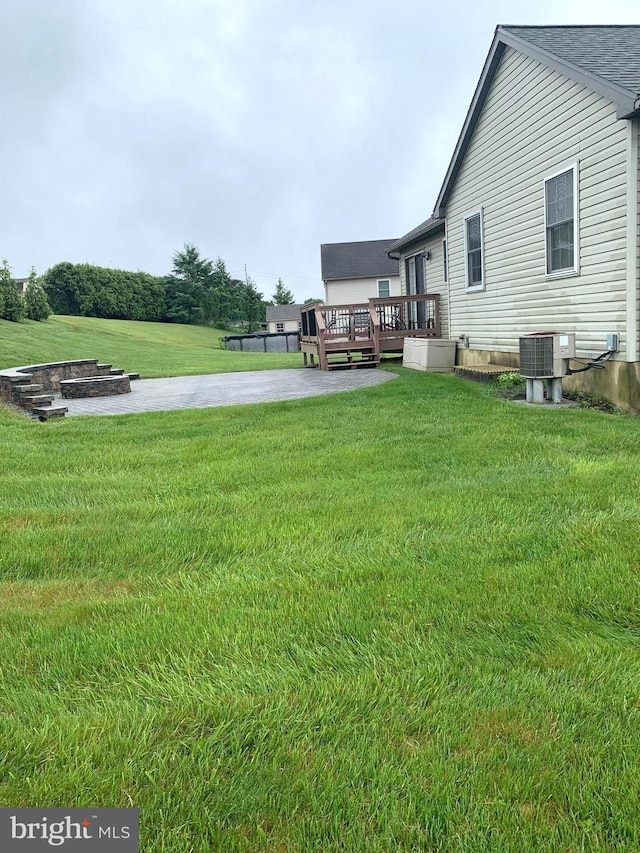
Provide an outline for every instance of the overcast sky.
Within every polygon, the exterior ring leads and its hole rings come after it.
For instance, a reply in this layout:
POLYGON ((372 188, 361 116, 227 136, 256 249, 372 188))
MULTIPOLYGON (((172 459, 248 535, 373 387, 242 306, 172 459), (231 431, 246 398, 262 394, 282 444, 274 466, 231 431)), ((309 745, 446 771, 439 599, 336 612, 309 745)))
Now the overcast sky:
POLYGON ((37 0, 0 0, 2 41, 0 53, 0 256, 8 258, 15 276, 26 276, 32 263, 41 272, 63 260, 166 274, 173 254, 190 241, 208 258, 222 257, 233 276, 244 277, 244 267, 268 299, 280 275, 299 301, 324 295, 320 273, 320 243, 397 238, 430 215, 497 24, 639 23, 637 0, 539 0, 534 4, 493 0, 437 3, 420 0, 37 0))

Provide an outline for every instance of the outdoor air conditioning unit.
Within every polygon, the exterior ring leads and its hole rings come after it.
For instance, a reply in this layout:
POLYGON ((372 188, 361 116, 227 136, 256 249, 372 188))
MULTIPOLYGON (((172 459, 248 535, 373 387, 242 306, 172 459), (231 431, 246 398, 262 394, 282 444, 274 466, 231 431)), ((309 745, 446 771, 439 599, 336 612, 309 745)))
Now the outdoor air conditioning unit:
POLYGON ((575 333, 566 333, 540 332, 519 338, 520 358, 520 375, 530 379, 548 379, 561 378, 567 374, 568 360, 575 358, 575 333))

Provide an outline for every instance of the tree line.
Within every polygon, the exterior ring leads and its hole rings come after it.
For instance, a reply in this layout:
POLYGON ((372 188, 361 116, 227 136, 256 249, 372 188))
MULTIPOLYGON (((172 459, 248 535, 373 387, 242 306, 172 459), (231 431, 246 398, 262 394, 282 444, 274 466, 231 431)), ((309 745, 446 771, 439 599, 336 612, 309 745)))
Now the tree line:
MULTIPOLYGON (((39 280, 33 270, 23 299, 19 296, 7 262, 0 271, 0 318, 20 321, 24 315, 34 319, 47 319, 29 314, 30 286, 32 276, 39 300, 46 302, 48 313, 107 318, 195 324, 208 324, 222 327, 239 322, 251 329, 258 328, 265 320, 267 302, 248 276, 243 280, 232 278, 220 256, 215 262, 201 256, 195 245, 185 244, 184 248, 173 255, 171 273, 164 276, 154 276, 144 272, 132 272, 86 264, 59 263, 52 267, 39 280)), ((294 303, 293 295, 279 278, 272 301, 278 304, 294 303)))
POLYGON ((43 321, 47 319, 52 312, 41 281, 33 267, 25 285, 24 298, 19 295, 15 281, 12 276, 10 266, 5 258, 0 267, 0 319, 18 322, 25 317, 32 320, 43 321))

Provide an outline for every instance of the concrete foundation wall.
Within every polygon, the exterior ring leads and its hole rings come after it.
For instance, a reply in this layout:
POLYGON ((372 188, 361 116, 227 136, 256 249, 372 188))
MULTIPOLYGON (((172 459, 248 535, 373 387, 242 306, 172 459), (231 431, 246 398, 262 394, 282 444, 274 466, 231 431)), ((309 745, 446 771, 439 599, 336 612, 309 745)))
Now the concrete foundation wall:
MULTIPOLYGON (((593 397, 603 397, 626 411, 640 415, 640 362, 609 361, 605 365, 605 369, 595 369, 563 378, 563 387, 568 390, 581 392, 593 397)), ((458 346, 456 357, 456 365, 486 364, 490 363, 511 366, 517 371, 519 367, 519 354, 499 351, 482 351, 458 346)))

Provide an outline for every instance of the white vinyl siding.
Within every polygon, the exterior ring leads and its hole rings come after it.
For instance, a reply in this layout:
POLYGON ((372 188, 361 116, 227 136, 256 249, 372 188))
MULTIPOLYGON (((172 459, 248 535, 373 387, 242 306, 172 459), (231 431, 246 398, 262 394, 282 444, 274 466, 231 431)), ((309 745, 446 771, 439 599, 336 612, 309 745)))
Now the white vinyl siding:
POLYGON ((289 332, 299 331, 300 325, 299 321, 291 320, 285 321, 268 321, 268 333, 289 332))
POLYGON ((625 350, 626 237, 626 181, 627 121, 616 119, 616 108, 610 101, 512 49, 506 47, 447 206, 447 244, 452 337, 469 335, 471 349, 517 353, 519 335, 542 330, 574 331, 580 355, 591 355, 604 351, 607 331, 620 333, 622 354, 625 350), (576 261, 580 259, 579 274, 568 277, 547 277, 545 222, 545 179, 568 168, 576 163, 579 238, 575 247, 576 261), (483 209, 483 253, 485 290, 471 294, 466 291, 465 217, 481 205, 483 209))
POLYGON ((465 286, 467 291, 484 290, 484 261, 482 209, 468 213, 463 217, 464 229, 465 269, 465 286))
MULTIPOLYGON (((369 278, 330 280, 325 283, 325 302, 330 305, 349 304, 359 304, 368 302, 368 298, 374 298, 378 296, 378 277, 369 278)), ((400 295, 400 276, 389 276, 384 279, 390 281, 390 296, 400 295)))
POLYGON ((547 274, 556 276, 577 273, 579 268, 579 238, 578 225, 579 221, 578 174, 577 164, 545 179, 544 183, 545 201, 546 269, 547 274))
POLYGON ((447 285, 444 280, 443 269, 443 246, 442 231, 435 235, 422 241, 416 248, 410 248, 401 254, 400 261, 400 270, 401 292, 405 296, 408 292, 408 284, 406 280, 406 260, 411 256, 418 253, 430 254, 430 259, 424 261, 425 284, 425 293, 430 294, 440 294, 441 337, 449 338, 448 315, 448 302, 447 285))

